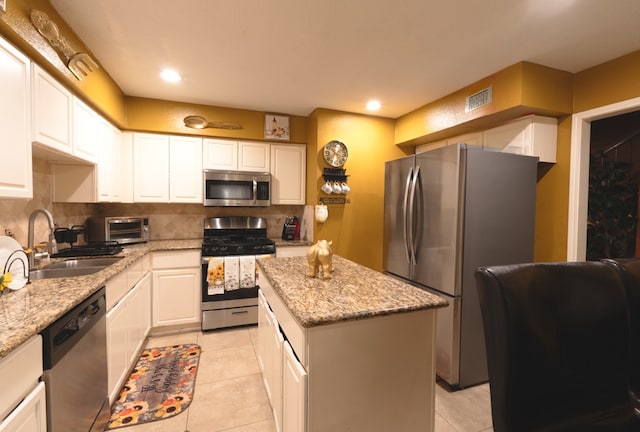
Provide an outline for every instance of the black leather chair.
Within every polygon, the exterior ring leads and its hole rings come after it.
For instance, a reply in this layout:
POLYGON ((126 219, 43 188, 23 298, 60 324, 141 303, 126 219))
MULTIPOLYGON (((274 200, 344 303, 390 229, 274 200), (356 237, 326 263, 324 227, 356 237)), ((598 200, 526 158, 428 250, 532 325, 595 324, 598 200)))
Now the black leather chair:
POLYGON ((630 259, 604 260, 603 261, 618 271, 626 288, 630 315, 630 327, 631 329, 630 336, 631 368, 630 375, 630 394, 636 410, 636 414, 640 416, 640 258, 628 258, 630 259))
POLYGON ((610 266, 600 262, 566 263, 538 263, 482 268, 475 271, 485 336, 494 432, 640 432, 640 422, 635 415, 628 393, 629 367, 629 319, 625 289, 620 278, 610 266))

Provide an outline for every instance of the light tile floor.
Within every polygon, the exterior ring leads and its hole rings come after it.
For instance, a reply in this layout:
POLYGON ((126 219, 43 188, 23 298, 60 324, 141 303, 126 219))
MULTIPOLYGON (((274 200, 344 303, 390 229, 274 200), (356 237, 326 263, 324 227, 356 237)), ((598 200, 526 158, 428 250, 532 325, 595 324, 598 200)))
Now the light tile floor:
MULTIPOLYGON (((262 382, 255 354, 257 346, 257 326, 210 332, 188 332, 150 338, 147 342, 147 348, 186 343, 198 343, 202 349, 193 402, 187 410, 173 418, 125 428, 122 432, 276 432, 268 400, 262 382)), ((435 432, 492 432, 488 383, 456 392, 448 392, 436 384, 436 407, 435 432)))

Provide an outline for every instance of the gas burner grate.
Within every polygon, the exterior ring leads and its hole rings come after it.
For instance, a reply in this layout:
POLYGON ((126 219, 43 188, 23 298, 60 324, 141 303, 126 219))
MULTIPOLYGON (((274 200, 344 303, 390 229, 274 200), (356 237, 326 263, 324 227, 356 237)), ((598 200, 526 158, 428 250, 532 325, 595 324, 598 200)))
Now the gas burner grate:
POLYGON ((86 256, 103 256, 114 255, 122 251, 123 247, 116 242, 103 242, 101 243, 92 243, 87 245, 77 246, 61 250, 56 253, 51 255, 52 258, 77 257, 86 256))

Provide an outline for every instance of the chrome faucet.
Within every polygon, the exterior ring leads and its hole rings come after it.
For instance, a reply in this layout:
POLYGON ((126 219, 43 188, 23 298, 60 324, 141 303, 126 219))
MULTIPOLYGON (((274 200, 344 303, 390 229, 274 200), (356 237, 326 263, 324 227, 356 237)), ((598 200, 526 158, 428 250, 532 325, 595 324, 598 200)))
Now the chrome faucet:
POLYGON ((33 268, 36 258, 39 259, 45 258, 57 252, 57 245, 54 234, 55 226, 52 215, 47 209, 40 208, 33 211, 29 217, 28 226, 28 242, 27 247, 32 251, 29 255, 29 267, 33 268), (48 246, 48 252, 36 254, 34 236, 34 224, 36 217, 41 213, 47 218, 50 230, 48 246))

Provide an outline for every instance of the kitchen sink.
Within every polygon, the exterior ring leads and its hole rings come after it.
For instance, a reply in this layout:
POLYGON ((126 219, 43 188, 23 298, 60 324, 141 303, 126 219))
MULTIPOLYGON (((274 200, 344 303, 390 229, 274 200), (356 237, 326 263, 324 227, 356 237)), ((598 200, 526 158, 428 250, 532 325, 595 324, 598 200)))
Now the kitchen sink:
POLYGON ((53 264, 43 269, 30 271, 30 280, 57 278, 81 276, 95 273, 122 259, 122 257, 107 257, 105 258, 98 258, 76 259, 68 260, 53 264))
POLYGON ((36 270, 30 271, 29 276, 31 280, 46 279, 55 278, 70 277, 86 275, 94 273, 99 271, 105 268, 104 266, 102 267, 93 267, 73 268, 69 269, 67 268, 45 269, 36 270))
POLYGON ((67 260, 50 265, 45 268, 47 269, 77 269, 91 267, 105 267, 115 263, 119 261, 123 257, 103 257, 101 258, 96 258, 74 259, 67 260))

